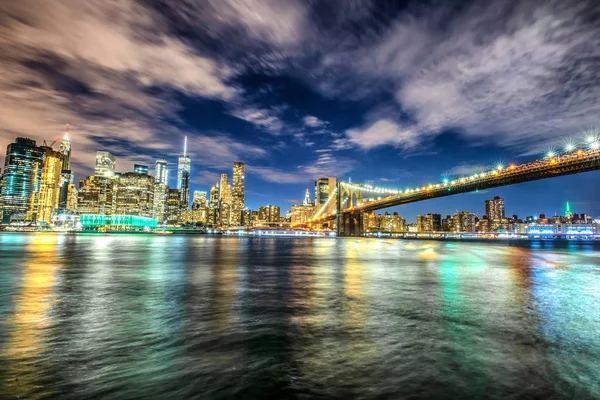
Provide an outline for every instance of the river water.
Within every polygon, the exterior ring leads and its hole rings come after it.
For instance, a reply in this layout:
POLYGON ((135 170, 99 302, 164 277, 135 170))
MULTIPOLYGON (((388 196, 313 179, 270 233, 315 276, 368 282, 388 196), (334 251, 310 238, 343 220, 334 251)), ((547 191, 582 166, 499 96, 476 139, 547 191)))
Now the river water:
POLYGON ((0 398, 122 399, 317 398, 365 399, 396 398, 554 398, 577 399, 600 398, 600 245, 582 242, 532 242, 515 246, 493 242, 483 243, 334 238, 263 238, 198 236, 22 234, 0 233, 0 398))

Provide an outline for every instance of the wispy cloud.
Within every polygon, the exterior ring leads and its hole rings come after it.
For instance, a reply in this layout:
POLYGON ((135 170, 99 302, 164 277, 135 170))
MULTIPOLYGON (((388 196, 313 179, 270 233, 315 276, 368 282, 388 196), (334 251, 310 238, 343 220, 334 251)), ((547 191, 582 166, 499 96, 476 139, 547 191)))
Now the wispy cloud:
POLYGON ((490 167, 485 165, 479 164, 460 164, 456 166, 443 173, 443 175, 454 176, 459 176, 470 175, 476 173, 480 173, 490 169, 490 167))

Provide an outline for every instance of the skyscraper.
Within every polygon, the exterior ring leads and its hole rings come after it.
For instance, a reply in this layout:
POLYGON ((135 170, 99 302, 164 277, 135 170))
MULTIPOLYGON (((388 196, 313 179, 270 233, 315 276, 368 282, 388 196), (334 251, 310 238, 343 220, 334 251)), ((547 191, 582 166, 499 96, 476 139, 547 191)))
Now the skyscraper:
POLYGON ((227 174, 222 174, 219 187, 220 191, 219 196, 219 206, 220 224, 223 226, 227 226, 231 225, 231 218, 230 220, 231 213, 232 199, 231 186, 227 174))
POLYGON ((486 214, 488 218, 491 230, 499 229, 503 224, 503 220, 505 219, 505 214, 504 199, 499 196, 495 196, 492 200, 486 200, 485 202, 486 214))
POLYGON ((326 203, 329 196, 334 190, 336 186, 336 177, 323 177, 315 181, 315 205, 320 206, 326 203))
POLYGON ((162 184, 167 185, 168 183, 168 176, 167 161, 163 159, 161 159, 156 161, 155 166, 155 182, 159 184, 162 184))
POLYGON ((94 174, 95 176, 104 177, 113 177, 115 173, 116 161, 114 156, 108 152, 102 151, 98 151, 96 154, 96 162, 94 174))
POLYGON ((417 215, 417 226, 419 232, 432 232, 432 231, 436 232, 441 231, 441 214, 435 214, 429 213, 425 215, 417 215))
POLYGON ((67 125, 67 131, 60 143, 59 150, 60 154, 62 154, 61 181, 60 186, 59 197, 58 212, 62 214, 66 213, 67 208, 69 187, 74 181, 74 176, 71 170, 70 163, 71 149, 71 145, 68 133, 68 129, 69 125, 67 125))
POLYGON ((61 171, 63 166, 63 153, 54 150, 50 147, 44 146, 40 148, 44 151, 44 158, 42 174, 40 185, 39 202, 38 206, 37 219, 38 222, 44 222, 48 224, 52 222, 52 216, 58 209, 60 192, 62 181, 61 171))
POLYGON ((115 208, 115 214, 122 215, 132 215, 152 218, 154 214, 154 178, 146 174, 142 174, 133 172, 121 173, 117 181, 117 188, 115 208))
POLYGON ((149 167, 146 165, 138 164, 134 164, 134 172, 140 174, 148 175, 149 171, 149 167))
POLYGON ((17 222, 24 222, 27 220, 35 220, 35 215, 37 212, 37 195, 39 192, 44 156, 44 150, 36 146, 36 141, 26 138, 17 138, 14 143, 8 144, 6 154, 1 197, 1 201, 3 205, 2 212, 2 223, 6 224, 17 222))
MULTIPOLYGON (((68 134, 68 130, 64 136, 60 143, 59 152, 63 155, 61 171, 71 170, 70 164, 71 148, 70 140, 68 134)), ((68 129, 69 124, 66 128, 68 129)))
POLYGON ((177 187, 180 191, 181 201, 181 206, 183 210, 188 208, 189 199, 190 181, 191 163, 190 159, 187 155, 187 135, 184 140, 184 145, 183 156, 179 157, 178 164, 178 174, 177 187))
POLYGON ((115 206, 117 185, 116 187, 116 178, 112 177, 97 176, 88 176, 85 180, 79 181, 80 189, 78 194, 77 207, 79 214, 88 214, 113 215, 115 206))
POLYGON ((236 161, 233 166, 233 190, 232 197, 231 220, 231 225, 238 226, 242 226, 242 216, 245 205, 245 163, 236 161))
POLYGON ((192 210, 204 208, 206 208, 208 204, 207 203, 207 192, 205 191, 201 191, 195 190, 193 195, 192 210))
POLYGON ((216 184, 211 188, 210 193, 210 206, 218 206, 219 198, 219 188, 218 184, 216 184))

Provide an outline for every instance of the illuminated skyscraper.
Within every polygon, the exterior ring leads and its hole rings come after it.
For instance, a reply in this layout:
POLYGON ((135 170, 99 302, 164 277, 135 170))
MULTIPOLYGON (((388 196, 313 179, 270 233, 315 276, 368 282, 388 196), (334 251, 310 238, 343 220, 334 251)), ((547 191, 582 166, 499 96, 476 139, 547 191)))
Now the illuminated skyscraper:
POLYGON ((63 165, 63 153, 53 150, 51 147, 43 146, 44 156, 44 160, 40 188, 39 200, 37 216, 37 222, 51 223, 53 214, 58 210, 59 200, 62 178, 61 172, 63 165))
POLYGON ((504 199, 496 195, 492 200, 486 200, 485 202, 486 214, 488 218, 490 225, 490 230, 495 230, 499 228, 503 225, 505 217, 505 210, 504 199))
POLYGON ((67 125, 67 131, 60 143, 59 151, 62 155, 61 180, 60 187, 58 210, 59 214, 63 214, 66 213, 68 198, 69 187, 74 181, 74 176, 71 170, 70 163, 71 149, 71 145, 68 133, 68 129, 69 125, 67 125))
POLYGON ((116 161, 114 156, 108 152, 102 151, 98 151, 96 154, 96 162, 94 174, 95 176, 104 177, 113 177, 115 174, 116 161))
POLYGON ((116 184, 117 178, 113 177, 95 176, 88 176, 85 180, 79 181, 80 189, 78 194, 77 207, 79 214, 88 214, 113 215, 115 206, 117 185, 116 184))
POLYGON ((178 174, 177 187, 180 191, 181 201, 181 206, 183 210, 188 208, 189 199, 190 181, 191 163, 190 159, 187 155, 187 135, 184 140, 184 147, 183 156, 179 157, 178 168, 178 174))
POLYGON ((245 165, 243 162, 235 161, 233 167, 233 188, 232 192, 231 215, 230 224, 234 226, 239 226, 243 225, 243 212, 245 205, 245 165))
POLYGON ((475 232, 476 225, 475 220, 475 216, 473 213, 463 212, 460 212, 453 214, 452 219, 453 223, 452 224, 452 231, 457 232, 475 232))
POLYGON ((17 138, 14 143, 9 144, 7 148, 1 195, 2 209, 2 223, 6 224, 18 222, 24 222, 27 220, 34 220, 37 213, 38 200, 44 156, 44 150, 36 146, 36 141, 25 138, 17 138))
POLYGON ((159 184, 162 184, 167 185, 168 183, 168 176, 167 161, 163 159, 161 159, 156 161, 155 166, 155 182, 159 184))
POLYGON ((231 186, 227 174, 222 174, 219 187, 220 191, 219 205, 220 223, 223 226, 227 226, 231 225, 231 218, 230 220, 231 213, 232 199, 231 186))
POLYGON ((205 208, 208 206, 207 199, 207 192, 205 191, 200 191, 196 190, 193 195, 192 210, 198 209, 205 208))
MULTIPOLYGON (((61 171, 71 170, 70 162, 71 152, 71 148, 70 139, 68 135, 68 130, 64 136, 60 143, 59 151, 63 156, 61 171)), ((66 128, 68 129, 69 124, 66 128)))
POLYGON ((117 180, 117 188, 115 208, 115 214, 120 215, 130 215, 153 218, 154 213, 154 178, 146 174, 141 174, 133 172, 129 172, 120 174, 117 180))
POLYGON ((134 164, 134 172, 140 174, 148 175, 149 171, 149 169, 147 165, 138 164, 134 164))
POLYGON ((218 184, 216 184, 211 188, 210 193, 210 206, 218 206, 219 198, 219 188, 218 184))
POLYGON ((276 224, 280 222, 280 206, 267 205, 265 206, 260 206, 258 212, 258 224, 276 224))
POLYGON ((167 224, 173 225, 181 222, 182 218, 181 205, 181 194, 179 189, 168 189, 167 202, 165 217, 167 224))
POLYGON ((294 225, 300 224, 304 224, 314 215, 315 211, 315 207, 310 198, 310 194, 309 189, 306 189, 305 195, 305 199, 301 205, 295 205, 291 207, 291 224, 294 225))
POLYGON ((336 177, 325 177, 323 178, 319 178, 315 183, 315 205, 319 206, 325 204, 329 196, 334 190, 336 186, 336 177))
POLYGON ((153 218, 157 220, 159 224, 165 223, 166 217, 166 213, 167 207, 168 193, 169 189, 167 184, 158 183, 155 177, 154 194, 154 204, 153 206, 154 210, 154 214, 153 218))

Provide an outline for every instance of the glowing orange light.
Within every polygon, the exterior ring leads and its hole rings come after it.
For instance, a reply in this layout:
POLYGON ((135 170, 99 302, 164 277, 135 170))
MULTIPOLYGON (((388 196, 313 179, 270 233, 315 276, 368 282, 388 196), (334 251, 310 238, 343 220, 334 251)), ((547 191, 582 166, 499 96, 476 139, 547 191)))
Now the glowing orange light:
POLYGON ((515 165, 511 165, 510 168, 512 170, 514 170, 516 168, 515 165))
POLYGON ((580 155, 584 152, 582 150, 578 150, 577 153, 579 155, 580 155))

